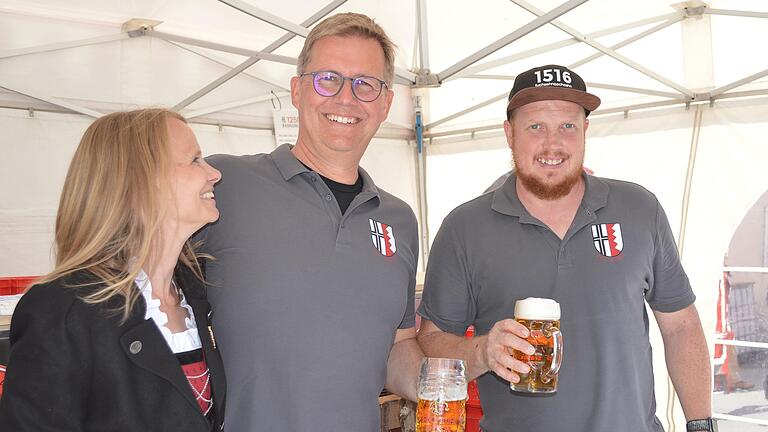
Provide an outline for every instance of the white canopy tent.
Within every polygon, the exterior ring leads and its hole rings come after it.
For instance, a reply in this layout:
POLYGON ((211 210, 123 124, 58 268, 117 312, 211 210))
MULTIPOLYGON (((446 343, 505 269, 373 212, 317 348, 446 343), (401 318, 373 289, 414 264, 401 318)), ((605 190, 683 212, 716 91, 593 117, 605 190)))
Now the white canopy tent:
MULTIPOLYGON (((515 74, 540 64, 557 63, 574 68, 604 103, 590 118, 586 165, 599 175, 637 182, 657 194, 676 233, 684 263, 699 299, 697 303, 707 332, 714 328, 716 295, 727 245, 742 216, 767 188, 768 171, 761 167, 768 154, 768 57, 760 53, 759 44, 768 38, 768 3, 733 0, 692 1, 678 4, 663 0, 637 2, 606 0, 484 0, 472 2, 449 0, 381 2, 369 0, 192 0, 0 0, 0 182, 0 276, 37 275, 49 271, 53 224, 58 195, 71 156, 83 131, 93 119, 111 111, 158 105, 176 108, 190 119, 205 154, 268 152, 276 146, 271 115, 275 106, 290 106, 287 89, 303 39, 312 25, 328 14, 344 11, 362 12, 376 18, 398 45, 396 98, 389 117, 372 143, 362 163, 381 186, 406 200, 420 217, 425 253, 444 216, 455 206, 480 194, 493 180, 510 169, 508 148, 501 132, 506 97, 515 74)), ((684 428, 678 404, 668 397, 660 340, 655 334, 659 418, 684 428)))

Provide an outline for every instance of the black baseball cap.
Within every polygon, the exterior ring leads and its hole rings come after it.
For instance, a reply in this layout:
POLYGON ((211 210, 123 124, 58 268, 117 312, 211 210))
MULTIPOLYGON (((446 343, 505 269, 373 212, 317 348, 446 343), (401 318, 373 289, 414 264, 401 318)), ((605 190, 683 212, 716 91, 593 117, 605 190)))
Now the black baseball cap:
POLYGON ((512 110, 526 104, 543 100, 564 100, 579 104, 585 109, 586 115, 598 108, 601 102, 600 98, 587 92, 585 83, 579 75, 564 66, 556 65, 547 65, 534 68, 519 74, 515 79, 513 87, 508 97, 507 114, 508 119, 512 110))

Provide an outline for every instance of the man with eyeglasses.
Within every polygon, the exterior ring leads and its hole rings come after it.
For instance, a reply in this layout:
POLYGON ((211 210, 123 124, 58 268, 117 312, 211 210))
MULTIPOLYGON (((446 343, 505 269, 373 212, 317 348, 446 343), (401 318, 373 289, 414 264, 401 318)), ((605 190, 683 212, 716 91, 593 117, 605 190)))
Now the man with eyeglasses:
POLYGON ((214 190, 221 219, 197 235, 204 243, 203 250, 216 258, 207 264, 215 336, 221 350, 228 378, 226 429, 236 431, 380 431, 379 393, 383 388, 415 400, 419 362, 423 355, 415 339, 414 291, 418 251, 417 222, 408 204, 377 187, 359 163, 368 145, 387 115, 393 98, 394 46, 383 30, 368 17, 348 12, 325 19, 309 33, 298 60, 297 75, 291 79, 291 98, 299 113, 299 138, 293 147, 285 143, 269 154, 241 156, 217 155, 209 158, 210 163, 225 173, 227 180, 214 190))

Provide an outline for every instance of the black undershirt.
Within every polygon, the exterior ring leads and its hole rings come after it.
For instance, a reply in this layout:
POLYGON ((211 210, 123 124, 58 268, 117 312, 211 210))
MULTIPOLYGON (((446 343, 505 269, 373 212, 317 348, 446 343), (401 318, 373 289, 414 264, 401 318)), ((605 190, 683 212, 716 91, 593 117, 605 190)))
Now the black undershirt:
MULTIPOLYGON (((331 191, 333 193, 342 215, 344 214, 355 197, 362 191, 363 185, 362 179, 359 175, 355 183, 351 185, 337 182, 321 175, 322 174, 317 173, 320 178, 321 178, 331 191)), ((308 169, 313 170, 307 166, 303 165, 308 169)))

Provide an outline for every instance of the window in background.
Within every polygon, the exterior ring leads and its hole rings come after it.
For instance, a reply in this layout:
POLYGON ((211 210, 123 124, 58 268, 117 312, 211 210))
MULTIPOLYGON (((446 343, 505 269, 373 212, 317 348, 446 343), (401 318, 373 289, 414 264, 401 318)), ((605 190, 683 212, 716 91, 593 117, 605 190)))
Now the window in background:
POLYGON ((713 360, 714 374, 713 410, 715 417, 720 419, 718 428, 722 432, 740 432, 765 431, 768 426, 768 246, 768 193, 765 193, 747 213, 734 234, 724 261, 723 276, 719 288, 714 356, 713 360))

